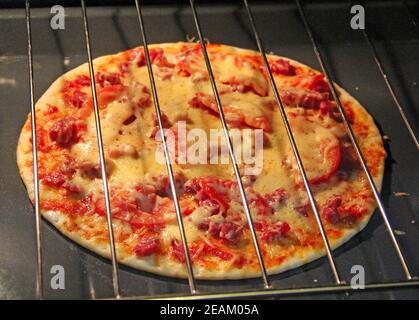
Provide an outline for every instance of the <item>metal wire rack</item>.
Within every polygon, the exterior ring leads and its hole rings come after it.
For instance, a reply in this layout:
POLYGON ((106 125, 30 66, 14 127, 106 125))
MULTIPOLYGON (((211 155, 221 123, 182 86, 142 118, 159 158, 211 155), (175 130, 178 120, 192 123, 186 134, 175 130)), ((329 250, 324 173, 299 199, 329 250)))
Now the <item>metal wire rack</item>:
MULTIPOLYGON (((140 0, 133 0, 138 18, 140 29, 140 37, 143 45, 156 114, 161 136, 175 209, 185 257, 190 293, 182 295, 144 296, 127 297, 121 295, 119 270, 112 224, 111 206, 105 168, 104 150, 96 90, 87 10, 85 0, 80 0, 90 77, 101 171, 102 172, 107 224, 112 262, 112 274, 114 298, 119 299, 212 299, 246 297, 284 296, 334 292, 348 292, 354 290, 341 279, 309 182, 281 99, 267 60, 264 47, 253 16, 251 7, 247 0, 243 0, 243 5, 247 14, 249 23, 271 85, 303 182, 321 234, 335 284, 322 286, 307 286, 299 288, 275 288, 271 286, 250 212, 248 203, 230 138, 228 127, 205 44, 204 35, 194 0, 189 0, 190 7, 202 50, 213 92, 219 113, 234 171, 243 203, 245 214, 249 224, 253 242, 258 258, 264 289, 235 292, 209 293, 200 292, 195 280, 179 203, 175 186, 175 181, 164 131, 157 89, 154 79, 148 47, 147 35, 142 16, 142 4, 140 0)), ((299 0, 294 1, 316 56, 327 81, 359 160, 373 193, 383 220, 405 276, 405 280, 365 284, 365 290, 378 290, 398 288, 419 287, 419 280, 413 276, 403 251, 397 240, 380 196, 341 103, 330 71, 327 67, 319 44, 306 17, 304 6, 299 0)), ((34 77, 33 64, 30 0, 25 0, 27 40, 27 52, 29 76, 31 121, 32 125, 32 137, 34 192, 34 206, 36 221, 37 266, 37 297, 42 300, 44 296, 43 279, 43 264, 42 227, 39 200, 38 158, 37 151, 34 77)), ((374 45, 367 31, 363 29, 363 34, 378 68, 411 137, 415 145, 419 149, 418 141, 401 104, 384 69, 374 45)), ((409 11, 408 4, 404 2, 413 25, 417 27, 416 21, 409 11)))

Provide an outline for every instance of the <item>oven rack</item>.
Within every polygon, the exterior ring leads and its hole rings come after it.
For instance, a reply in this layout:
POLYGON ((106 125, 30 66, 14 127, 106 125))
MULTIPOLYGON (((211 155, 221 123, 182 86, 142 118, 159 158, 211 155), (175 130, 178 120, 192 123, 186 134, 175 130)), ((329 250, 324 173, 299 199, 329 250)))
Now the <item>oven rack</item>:
MULTIPOLYGON (((154 104, 160 131, 171 189, 188 272, 189 294, 126 297, 121 295, 118 261, 117 261, 112 223, 111 209, 107 179, 102 179, 112 264, 112 274, 114 299, 211 299, 279 296, 287 296, 322 293, 350 292, 356 290, 341 280, 333 255, 301 158, 276 85, 273 78, 251 8, 247 0, 243 0, 243 5, 247 13, 249 23, 271 85, 302 179, 322 237, 331 271, 336 284, 321 286, 314 286, 295 288, 272 288, 264 263, 249 207, 229 134, 229 130, 224 114, 205 44, 204 36, 194 0, 189 0, 190 5, 212 88, 220 116, 230 156, 242 199, 246 217, 248 221, 261 272, 261 278, 265 289, 215 293, 202 293, 197 290, 179 203, 175 187, 175 182, 163 126, 157 90, 152 70, 148 47, 147 35, 142 16, 142 4, 140 0, 133 0, 136 9, 140 30, 139 34, 143 45, 154 104)), ((399 288, 419 288, 419 281, 412 273, 402 249, 399 244, 388 217, 388 215, 343 108, 333 81, 333 77, 325 62, 321 48, 306 17, 304 6, 299 0, 294 1, 317 59, 325 76, 352 143, 375 198, 384 223, 405 276, 405 281, 389 281, 365 284, 365 290, 381 290, 399 288)), ((42 218, 39 207, 39 188, 36 126, 35 95, 32 44, 31 15, 31 0, 25 0, 25 7, 30 106, 31 116, 34 187, 34 206, 36 225, 37 273, 36 290, 37 298, 44 299, 43 274, 42 218)), ((87 11, 85 0, 80 0, 90 77, 99 154, 102 177, 106 177, 105 168, 104 150, 96 90, 87 11)), ((364 29, 363 34, 376 64, 415 146, 419 149, 418 141, 402 105, 392 86, 368 31, 364 29)), ((414 16, 410 11, 408 3, 404 1, 408 16, 414 27, 419 28, 414 16)))

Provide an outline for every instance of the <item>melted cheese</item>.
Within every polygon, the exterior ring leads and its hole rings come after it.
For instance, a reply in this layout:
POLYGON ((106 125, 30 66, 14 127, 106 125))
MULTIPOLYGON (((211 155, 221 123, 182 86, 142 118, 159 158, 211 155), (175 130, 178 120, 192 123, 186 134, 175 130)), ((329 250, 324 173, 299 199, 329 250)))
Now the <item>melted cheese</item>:
MULTIPOLYGON (((222 106, 232 106, 251 118, 263 116, 269 119, 273 131, 265 135, 262 173, 256 177, 253 189, 262 195, 273 191, 280 187, 286 190, 289 197, 269 219, 269 222, 286 221, 291 225, 291 229, 298 229, 317 232, 316 225, 310 220, 298 214, 294 208, 306 204, 307 200, 301 188, 297 188, 291 173, 285 162, 290 153, 290 147, 283 123, 271 92, 268 97, 262 97, 251 92, 243 93, 232 92, 228 85, 221 83, 230 81, 245 82, 252 82, 269 92, 266 81, 262 73, 245 63, 239 68, 236 63, 233 56, 227 56, 224 60, 212 55, 211 60, 216 75, 218 88, 222 95, 222 106)), ((135 103, 141 96, 132 83, 140 83, 150 89, 147 68, 131 65, 128 70, 124 83, 131 90, 123 97, 100 110, 105 156, 109 160, 109 150, 125 144, 136 150, 139 156, 127 155, 112 158, 112 171, 109 176, 109 186, 131 186, 144 182, 147 174, 153 176, 167 173, 165 164, 156 162, 157 142, 150 137, 153 127, 153 115, 155 111, 153 104, 141 107, 135 103), (134 114, 135 120, 127 125, 123 122, 134 114)), ((203 129, 209 138, 211 129, 222 129, 219 118, 200 109, 189 107, 188 102, 199 93, 212 95, 212 89, 206 77, 206 66, 196 60, 197 75, 189 77, 178 76, 174 71, 167 79, 166 74, 169 70, 157 70, 153 67, 157 73, 162 72, 155 80, 161 109, 172 125, 181 120, 186 120, 188 130, 195 128, 203 129)), ((337 143, 337 137, 343 137, 343 132, 340 126, 320 119, 302 120, 298 117, 290 121, 300 153, 309 159, 321 140, 329 140, 337 143)), ((84 140, 71 147, 71 154, 79 161, 88 161, 98 164, 98 155, 94 114, 86 120, 87 130, 84 136, 84 140)), ((188 179, 203 176, 216 176, 221 178, 235 180, 234 173, 230 164, 210 164, 206 165, 172 164, 175 172, 182 171, 188 179)), ((222 222, 222 215, 209 216, 203 208, 197 208, 193 213, 184 219, 189 244, 199 239, 204 234, 196 227, 206 221, 222 222)), ((95 200, 100 193, 102 187, 100 179, 87 179, 76 172, 73 182, 92 194, 95 200)), ((316 197, 320 202, 329 197, 335 192, 340 193, 351 187, 350 183, 337 181, 331 191, 327 186, 315 186, 316 197)), ((161 233, 164 244, 169 246, 174 238, 180 240, 179 229, 175 221, 165 226, 161 233)), ((314 170, 323 170, 321 162, 303 163, 314 170)), ((118 233, 131 233, 128 225, 117 225, 118 233)), ((242 211, 242 205, 237 202, 231 202, 231 211, 242 211)), ((269 253, 272 257, 278 254, 280 249, 269 247, 269 253)), ((133 235, 126 241, 133 245, 138 239, 137 235, 133 235)), ((292 113, 302 115, 305 111, 301 108, 293 108, 292 113)), ((176 62, 176 54, 168 54, 169 61, 176 62)), ((57 94, 55 103, 61 108, 63 104, 57 94)), ((49 197, 54 198, 53 194, 43 193, 43 197, 49 197)), ((81 229, 90 229, 88 224, 81 229)), ((243 216, 242 225, 247 220, 243 216)), ((278 77, 277 82, 284 78, 278 77)), ((327 147, 334 147, 333 143, 327 147)))

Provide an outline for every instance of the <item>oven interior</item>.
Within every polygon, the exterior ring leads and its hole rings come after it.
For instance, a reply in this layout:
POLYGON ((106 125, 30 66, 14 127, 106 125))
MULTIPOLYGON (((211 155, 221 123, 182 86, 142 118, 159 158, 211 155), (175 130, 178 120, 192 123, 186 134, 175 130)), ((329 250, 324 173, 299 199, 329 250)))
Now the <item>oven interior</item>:
MULTIPOLYGON (((374 118, 385 138, 385 147, 388 154, 381 198, 403 253, 414 277, 419 269, 417 242, 419 238, 419 164, 418 151, 377 66, 372 53, 361 31, 350 29, 350 2, 326 1, 301 1, 308 20, 321 48, 325 62, 336 82, 362 103, 374 118)), ((0 141, 2 153, 0 171, 0 299, 31 299, 36 297, 36 232, 34 214, 16 165, 16 144, 22 126, 30 110, 25 5, 22 1, 5 1, 0 13, 0 141)), ((382 299, 419 298, 418 281, 407 281, 381 216, 377 210, 365 229, 346 244, 334 252, 334 259, 342 278, 350 284, 352 265, 364 266, 366 282, 379 285, 368 290, 342 290, 334 293, 334 279, 325 257, 302 267, 270 278, 272 287, 279 290, 275 296, 286 298, 366 299, 371 298, 382 299), (329 288, 329 290, 299 290, 297 288, 329 288), (400 283, 400 285, 380 288, 380 284, 400 283)), ((419 15, 419 4, 409 1, 373 1, 365 3, 367 30, 398 99, 414 132, 419 132, 419 29, 415 23, 419 15)), ((111 263, 73 243, 44 220, 42 224, 43 248, 44 298, 49 299, 97 299, 113 297, 111 263), (65 290, 53 290, 50 285, 51 269, 55 265, 62 265, 65 270, 65 290)), ((44 1, 31 8, 31 14, 35 100, 62 74, 87 61, 86 47, 81 9, 78 1, 62 1, 65 9, 65 30, 50 29, 51 3, 44 1)), ((313 48, 294 1, 249 1, 266 51, 292 58, 320 70, 313 48)), ((134 1, 86 1, 93 57, 119 52, 142 44, 134 1)), ((247 14, 241 1, 196 1, 196 7, 205 37, 212 43, 220 43, 257 50, 247 14)), ((149 43, 158 43, 183 41, 197 36, 190 5, 183 1, 165 1, 158 4, 143 3, 142 10, 149 43)), ((119 265, 122 297, 189 296, 188 281, 152 275, 119 265)), ((218 294, 235 292, 228 297, 239 297, 242 292, 260 292, 264 290, 261 279, 234 281, 197 281, 198 294, 218 294)))

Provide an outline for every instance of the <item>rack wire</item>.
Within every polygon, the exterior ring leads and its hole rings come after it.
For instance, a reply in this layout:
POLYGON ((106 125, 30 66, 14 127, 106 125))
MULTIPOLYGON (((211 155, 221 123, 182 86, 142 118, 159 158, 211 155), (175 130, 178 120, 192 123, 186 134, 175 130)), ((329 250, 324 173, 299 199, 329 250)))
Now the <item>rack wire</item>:
POLYGON ((396 251, 399 258, 407 279, 409 280, 412 278, 405 258, 396 238, 383 204, 380 198, 379 193, 375 184, 360 147, 354 134, 351 126, 348 120, 335 87, 331 74, 326 66, 319 47, 307 19, 303 8, 301 5, 300 0, 296 0, 296 4, 303 23, 311 41, 315 54, 323 72, 326 77, 328 84, 338 108, 348 133, 353 146, 355 149, 360 163, 367 178, 377 204, 396 251))
MULTIPOLYGON (((364 28, 366 29, 361 29, 366 42, 371 51, 374 60, 376 64, 390 94, 406 127, 413 142, 419 151, 419 144, 418 139, 412 127, 404 109, 394 89, 378 54, 375 46, 369 35, 368 28, 364 28)), ((411 16, 407 2, 404 2, 408 13, 412 22, 415 27, 417 27, 417 24, 412 14, 411 16)))
MULTIPOLYGON (((136 9, 155 109, 161 135, 170 185, 185 257, 185 263, 188 274, 190 294, 180 295, 147 296, 127 297, 121 296, 118 262, 115 247, 115 242, 112 223, 112 215, 107 178, 99 110, 97 97, 87 12, 85 0, 80 0, 86 44, 91 86, 100 164, 106 210, 106 216, 112 264, 112 275, 114 294, 115 299, 219 299, 224 298, 282 296, 309 294, 346 292, 354 290, 351 286, 342 281, 339 275, 333 255, 300 155, 277 87, 270 69, 261 38, 257 30, 256 23, 249 4, 247 0, 243 0, 243 5, 247 13, 250 25, 281 115, 303 182, 321 234, 335 284, 322 286, 294 288, 272 288, 270 284, 262 253, 259 244, 237 163, 222 105, 215 81, 200 22, 194 0, 189 0, 192 13, 207 69, 214 96, 218 109, 234 171, 251 233, 254 247, 258 258, 264 288, 250 291, 211 293, 198 293, 182 218, 182 214, 175 186, 175 181, 162 120, 162 116, 148 48, 148 42, 142 15, 140 0, 134 0, 136 9)), ((405 275, 406 281, 392 281, 377 283, 366 283, 365 290, 376 290, 419 287, 419 280, 412 276, 404 254, 396 238, 384 207, 363 155, 341 103, 331 74, 327 67, 320 48, 306 16, 303 6, 299 0, 295 0, 296 7, 309 38, 318 61, 325 76, 351 141, 370 186, 405 275)), ((37 264, 37 295, 38 299, 43 299, 43 268, 41 215, 39 208, 39 188, 36 128, 36 115, 34 99, 34 82, 31 25, 30 0, 25 0, 25 7, 27 34, 27 49, 30 91, 30 102, 32 133, 32 146, 34 189, 34 206, 36 221, 37 264)), ((405 114, 394 92, 367 32, 364 29, 364 36, 370 47, 374 58, 386 84, 414 141, 418 147, 416 137, 405 114)), ((417 26, 412 15, 412 22, 417 26)))
POLYGON ((196 294, 196 288, 192 265, 184 227, 175 184, 175 180, 171 163, 162 121, 160 106, 156 86, 152 69, 148 47, 148 44, 143 21, 140 4, 139 0, 135 0, 138 18, 140 26, 142 39, 146 61, 153 97, 159 127, 162 140, 167 168, 169 175, 171 190, 174 202, 178 224, 183 248, 185 256, 185 261, 188 273, 188 279, 191 293, 196 294))
POLYGON ((258 241, 249 206, 241 178, 229 133, 228 125, 227 125, 220 98, 215 81, 211 65, 204 40, 198 16, 196 10, 194 0, 190 0, 190 4, 194 20, 205 61, 211 85, 213 91, 224 132, 229 152, 237 182, 239 187, 240 193, 251 233, 253 242, 262 274, 263 281, 266 289, 270 287, 267 273, 265 265, 258 241))
POLYGON ((43 299, 43 261, 42 238, 42 230, 41 221, 42 219, 39 204, 39 188, 37 143, 36 118, 36 112, 34 98, 35 93, 34 84, 33 64, 32 43, 30 9, 30 5, 29 1, 26 1, 25 6, 26 27, 27 33, 27 42, 28 70, 29 76, 30 98, 31 122, 32 157, 33 171, 34 201, 34 205, 36 229, 37 266, 36 289, 36 294, 38 299, 43 299))
POLYGON ((95 77, 90 41, 88 22, 85 0, 81 0, 81 4, 85 37, 86 43, 86 48, 88 60, 90 79, 93 101, 93 106, 95 118, 95 125, 98 144, 98 149, 100 164, 101 175, 103 186, 103 190, 105 202, 106 216, 107 225, 112 264, 112 276, 114 293, 116 298, 120 299, 120 284, 118 264, 114 237, 109 190, 107 179, 106 167, 105 160, 101 126, 97 95, 96 90, 95 77))

